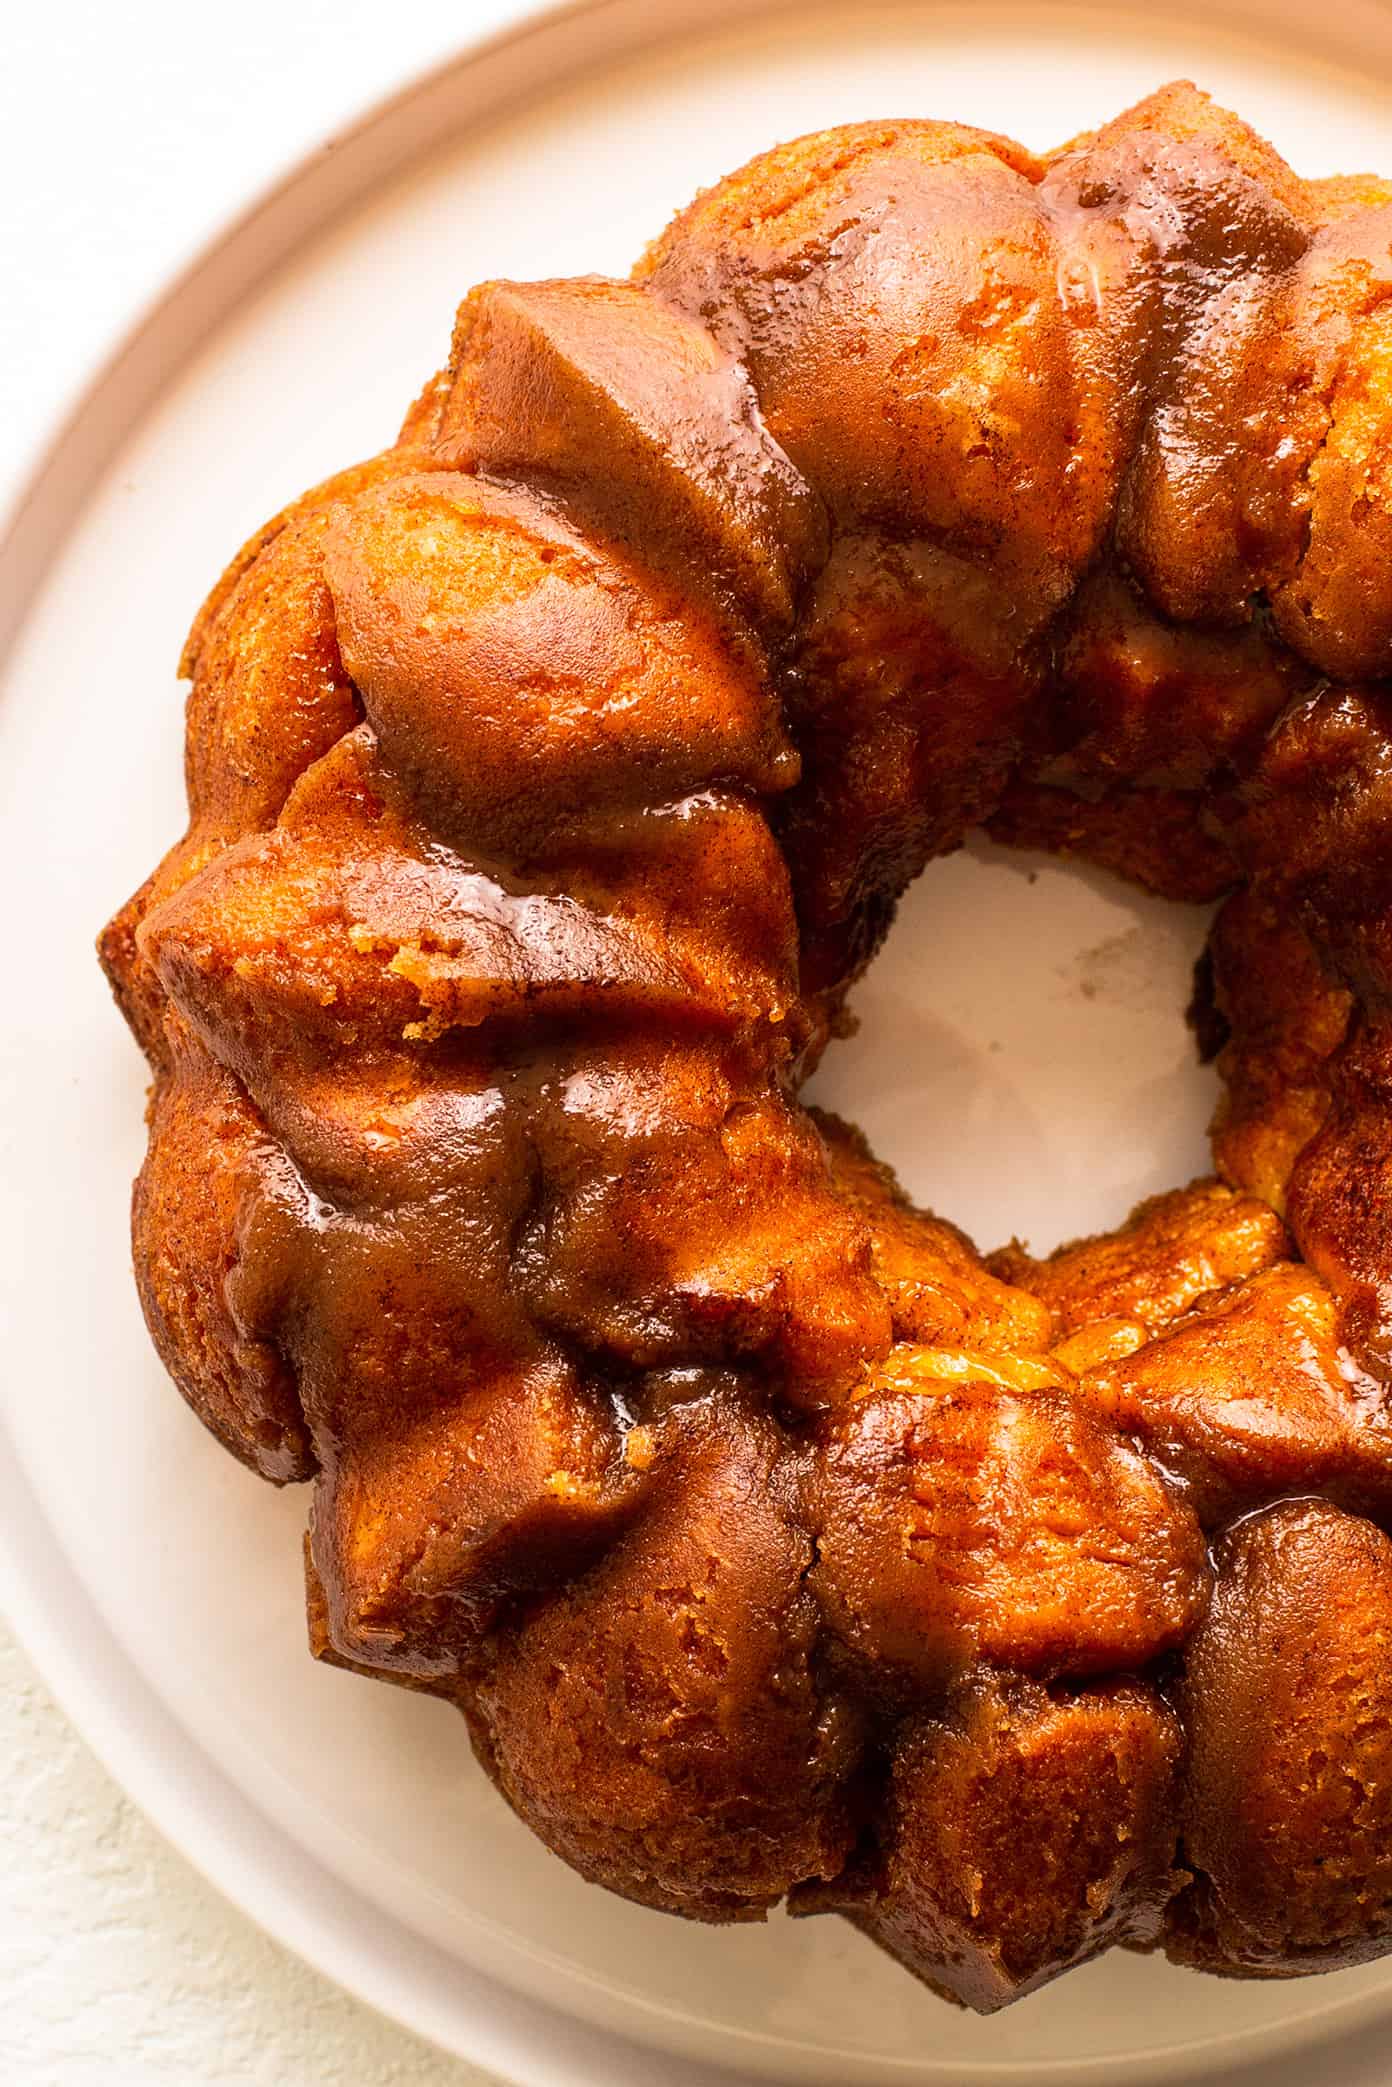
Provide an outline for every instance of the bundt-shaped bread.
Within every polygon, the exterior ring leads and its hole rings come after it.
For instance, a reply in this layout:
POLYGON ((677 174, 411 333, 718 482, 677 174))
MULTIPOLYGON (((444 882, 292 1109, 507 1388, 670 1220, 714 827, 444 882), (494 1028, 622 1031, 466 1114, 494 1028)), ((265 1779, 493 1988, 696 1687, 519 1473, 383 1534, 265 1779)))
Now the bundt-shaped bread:
POLYGON ((863 123, 780 146, 696 199, 625 281, 493 283, 476 290, 394 449, 308 493, 235 559, 188 640, 190 831, 104 933, 103 961, 155 1074, 150 1150, 135 1199, 135 1265, 154 1342, 191 1404, 231 1450, 272 1480, 314 1479, 308 1579, 315 1650, 455 1702, 507 1800, 581 1873, 648 1905, 713 1921, 839 1910, 936 1987, 989 2010, 1116 1941, 1231 1973, 1287 1974, 1367 1957, 1392 1937, 1392 1037, 1392 190, 1372 179, 1304 182, 1242 124, 1181 85, 1041 161, 1005 139, 938 122, 863 123), (977 828, 1097 861, 1177 899, 1225 899, 1199 983, 1195 1019, 1225 1078, 1212 1180, 1155 1199, 1110 1238, 984 1260, 958 1230, 910 1205, 855 1131, 797 1099, 910 878, 977 828))

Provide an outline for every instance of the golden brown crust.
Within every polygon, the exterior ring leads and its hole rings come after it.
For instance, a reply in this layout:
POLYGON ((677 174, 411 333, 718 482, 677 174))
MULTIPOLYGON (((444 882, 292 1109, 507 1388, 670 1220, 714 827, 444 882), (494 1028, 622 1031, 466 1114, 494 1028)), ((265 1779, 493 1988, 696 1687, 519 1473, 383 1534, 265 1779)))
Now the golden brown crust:
POLYGON ((500 1635, 478 1697, 500 1786, 517 1809, 585 1875, 650 1905, 704 1919, 758 1918, 797 1881, 836 1876, 849 1852, 851 1828, 845 1785, 859 1753, 857 1721, 847 1706, 822 1692, 813 1669, 818 1610, 804 1583, 812 1549, 784 1491, 777 1431, 719 1397, 674 1411, 662 1428, 662 1475, 649 1518, 588 1575, 546 1599, 500 1635))
POLYGON ((1305 184, 1240 121, 1181 83, 1043 161, 990 134, 928 122, 854 125, 777 148, 696 199, 628 280, 484 285, 462 307, 448 368, 421 391, 395 448, 312 491, 251 540, 208 599, 187 645, 189 831, 103 935, 102 960, 157 1078, 134 1227, 137 1274, 155 1343, 194 1407, 230 1448, 273 1478, 316 1477, 308 1590, 316 1652, 457 1702, 484 1763, 522 1815, 581 1871, 642 1902, 706 1919, 756 1918, 779 1899, 845 1911, 928 1982, 990 2009, 1114 1941, 1151 1943, 1169 1900, 1172 1949, 1223 1970, 1286 1971, 1364 1957, 1392 1941, 1383 1865, 1389 1545, 1365 1515, 1392 1514, 1392 941, 1389 393, 1392 188, 1369 178, 1305 184), (1000 838, 1087 857, 1172 897, 1227 899, 1196 1005, 1224 1082, 1212 1182, 1152 1200, 1109 1238, 991 1257, 907 1198, 854 1131, 797 1098, 910 878, 982 823, 1000 838))
POLYGON ((161 1357, 199 1417, 232 1452, 270 1479, 282 1482, 310 1477, 317 1466, 292 1372, 277 1348, 238 1312, 235 1285, 242 1258, 245 1215, 261 1193, 270 1156, 270 1135, 238 1082, 177 1020, 171 1020, 172 1070, 157 1082, 151 1106, 149 1150, 133 1198, 132 1223, 137 1275, 146 1319, 161 1357))
POLYGON ((1201 1301, 1196 1309, 1126 1357, 1102 1360, 1080 1378, 1078 1395, 1107 1422, 1123 1429, 1186 1481, 1194 1504, 1210 1526, 1271 1497, 1312 1487, 1368 1511, 1385 1512, 1392 1503, 1392 1418, 1384 1388, 1359 1365, 1342 1340, 1338 1305, 1325 1285, 1301 1264, 1282 1262, 1201 1301))
POLYGON ((1299 1501, 1240 1524, 1225 1548, 1215 1602, 1189 1651, 1183 1701, 1190 1734, 1183 1818, 1186 1853, 1203 1874, 1173 1913, 1171 1953, 1209 1968, 1287 1975, 1327 1964, 1356 1962, 1384 1951, 1392 1901, 1392 1543, 1381 1530, 1320 1503, 1299 1501))
POLYGON ((1164 898, 1191 904, 1212 903, 1230 890, 1237 874, 1228 847, 1202 829, 1203 800, 1199 793, 1158 790, 1124 789, 1100 798, 1087 798, 1073 789, 1022 780, 1007 787, 984 826, 991 838, 1005 845, 1038 850, 1087 863, 1121 877, 1164 898))
POLYGON ((1291 1169, 1329 1114, 1335 1057, 1346 1039, 1352 1007, 1351 994, 1329 977, 1301 923, 1273 897, 1249 887, 1230 898, 1216 920, 1208 946, 1214 1004, 1227 1038, 1218 1062, 1224 1086, 1212 1130, 1214 1157, 1225 1178, 1284 1214, 1291 1169))
POLYGON ((991 1255, 988 1265, 998 1277, 1037 1296, 1048 1307, 1058 1336, 1068 1336, 1100 1320, 1127 1319, 1153 1335, 1207 1296, 1251 1275, 1283 1258, 1291 1246, 1284 1226, 1268 1205, 1255 1197, 1237 1195, 1216 1181, 1200 1181, 1143 1201, 1115 1232, 1064 1244, 1042 1261, 1032 1257, 1016 1243, 991 1255))
POLYGON ((670 561, 688 591, 716 584, 759 623, 787 628, 801 580, 826 559, 826 529, 820 504, 767 431, 748 372, 701 326, 630 283, 585 278, 533 284, 494 283, 473 291, 461 308, 452 349, 450 387, 435 448, 465 471, 518 479, 556 493, 597 535, 634 552, 645 566, 670 561), (602 477, 592 469, 596 452, 606 459, 602 477))
POLYGON ((958 1348, 976 1351, 1030 1352, 1048 1347, 1053 1327, 1049 1307, 997 1275, 958 1228, 912 1204, 889 1167, 875 1157, 858 1129, 823 1110, 811 1111, 828 1151, 835 1188, 869 1230, 871 1269, 889 1304, 894 1340, 935 1348, 958 1348))
POLYGON ((793 1911, 842 1911, 919 1977, 978 2012, 992 2012, 1121 1940, 1145 1945, 1155 1937, 1165 1903, 1185 1880, 1176 1863, 1175 1784, 1183 1738, 1175 1714, 1155 1691, 1131 1682, 1078 1692, 988 1681, 967 1692, 945 1722, 909 1720, 895 1740, 888 1795, 874 1850, 836 1886, 799 1893, 793 1911))
POLYGON ((870 1390, 823 1426, 817 1444, 812 1516, 818 1558, 811 1579, 830 1629, 871 1666, 908 1669, 931 1691, 981 1665, 1034 1674, 1079 1675, 1138 1670, 1184 1639, 1208 1598, 1204 1545, 1194 1517, 1147 1462, 1058 1390, 1019 1394, 986 1382, 946 1383, 926 1377, 870 1390))

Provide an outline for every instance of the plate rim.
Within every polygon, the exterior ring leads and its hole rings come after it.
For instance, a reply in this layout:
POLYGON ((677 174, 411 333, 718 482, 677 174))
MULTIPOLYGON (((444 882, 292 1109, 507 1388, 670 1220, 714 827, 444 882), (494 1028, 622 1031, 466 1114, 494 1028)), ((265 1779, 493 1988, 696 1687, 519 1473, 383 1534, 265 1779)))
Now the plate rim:
MULTIPOLYGON (((518 2087, 649 2087, 659 2053, 665 2087, 728 2087, 752 2076, 586 2020, 451 1955, 426 1938, 382 1921, 379 1909, 303 1845, 294 1844, 199 1744, 124 1651, 57 1540, 0 1416, 0 1610, 60 1708, 123 1792, 181 1856, 236 1910, 345 1991, 446 2053, 486 2067, 518 2087), (433 1994, 434 1976, 479 2005, 466 2015, 433 1994)), ((545 71, 515 92, 484 99, 490 118, 555 84, 558 53, 571 31, 613 27, 584 58, 585 69, 634 57, 650 46, 761 14, 789 14, 801 0, 673 0, 646 13, 641 0, 518 0, 525 13, 482 36, 466 33, 449 55, 416 71, 289 155, 280 170, 215 225, 98 346, 64 405, 46 421, 0 492, 0 678, 27 620, 28 608, 111 457, 227 316, 237 297, 281 267, 298 240, 317 237, 361 202, 373 175, 372 149, 433 95, 447 100, 460 76, 554 41, 545 71), (196 323, 178 324, 191 303, 196 323)), ((1123 2062, 1133 2087, 1179 2082, 1208 2053, 1212 2086, 1278 2055, 1293 2059, 1357 2035, 1392 2014, 1392 1990, 1332 2001, 1300 2020, 1172 2047, 1159 2059, 1001 2060, 972 2068, 979 2087, 1109 2081, 1123 2062)), ((1289 0, 1226 0, 1234 26, 1298 12, 1289 0)), ((392 172, 429 157, 454 123, 424 129, 392 172)), ((1164 0, 1156 12, 1177 19, 1203 17, 1202 0, 1164 0)), ((1385 17, 1392 0, 1352 0, 1344 28, 1365 11, 1385 17)), ((1107 0, 1083 0, 1076 12, 1102 14, 1107 0)), ((952 0, 918 0, 926 12, 952 0)))

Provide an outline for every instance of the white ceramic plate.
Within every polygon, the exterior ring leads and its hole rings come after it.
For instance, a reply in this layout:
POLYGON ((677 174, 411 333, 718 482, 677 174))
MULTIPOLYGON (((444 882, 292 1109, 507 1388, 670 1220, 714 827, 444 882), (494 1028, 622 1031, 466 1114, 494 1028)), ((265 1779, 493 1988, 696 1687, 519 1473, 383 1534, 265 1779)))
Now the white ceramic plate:
MULTIPOLYGON (((421 84, 302 169, 194 265, 95 386, 48 457, 6 548, 0 601, 32 612, 10 645, 0 715, 0 886, 8 906, 0 1229, 4 1322, 0 1559, 17 1624, 72 1712, 150 1815, 234 1898, 340 1980, 446 2045, 526 2083, 712 2082, 717 2070, 800 2082, 1172 2081, 1262 2059, 1268 2081, 1379 2079, 1380 2024, 1392 2024, 1392 1978, 1379 1966, 1297 1985, 1226 1985, 1132 1958, 1109 1958, 988 2023, 950 2011, 835 1921, 718 1933, 661 1920, 585 1887, 529 1837, 488 1788, 445 1709, 311 1665, 304 1651, 298 1549, 305 1497, 259 1486, 213 1446, 165 1383, 139 1321, 124 1244, 128 1185, 140 1157, 143 1068, 120 1028, 90 955, 91 936, 180 825, 180 715, 171 668, 190 611, 239 538, 300 486, 390 438, 403 403, 442 356, 454 301, 478 277, 622 269, 677 204, 770 140, 832 122, 884 113, 957 115, 1047 145, 1186 72, 1241 108, 1306 172, 1392 164, 1392 18, 1378 5, 1315 12, 1214 1, 1188 22, 1085 6, 758 8, 732 0, 609 0, 544 20, 421 84)), ((1016 1230, 1039 1244, 1118 1217, 1136 1196, 1202 1169, 1210 1087, 1179 1016, 1204 922, 1048 865, 982 850, 933 868, 859 1000, 865 1028, 826 1067, 820 1093, 858 1116, 916 1189, 990 1241, 1016 1230)))

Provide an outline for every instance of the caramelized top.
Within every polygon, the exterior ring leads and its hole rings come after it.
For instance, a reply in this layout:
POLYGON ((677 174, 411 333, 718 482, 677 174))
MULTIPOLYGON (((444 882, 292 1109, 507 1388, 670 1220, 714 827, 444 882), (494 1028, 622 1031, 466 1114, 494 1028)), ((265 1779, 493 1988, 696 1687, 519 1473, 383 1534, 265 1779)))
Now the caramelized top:
MULTIPOLYGON (((1285 1494, 1330 1492, 1329 1517, 1389 1511, 1386 1379, 1392 1364, 1392 822, 1391 191, 1370 178, 1308 184, 1235 118, 1179 85, 1042 160, 989 133, 924 121, 850 126, 776 148, 694 201, 624 282, 487 283, 464 301, 450 355, 390 451, 306 494, 233 561, 188 641, 190 831, 105 933, 104 961, 157 1073, 150 1156, 136 1197, 136 1268, 160 1352, 210 1426, 268 1477, 316 1477, 311 1588, 321 1651, 453 1695, 511 1800, 583 1870, 647 1902, 715 1919, 755 1914, 784 1894, 847 1909, 923 1974, 987 2007, 1114 1939, 1149 1940, 1184 1881, 1177 1836, 1205 1871, 1176 1916, 1181 1949, 1242 1965, 1279 1957, 1283 1877, 1300 1950, 1370 1946, 1348 1905, 1368 1843, 1351 1825, 1332 1899, 1304 1851, 1315 1801, 1252 1854, 1214 1824, 1233 1734, 1280 1653, 1291 1595, 1255 1537, 1209 1554, 1207 1537, 1285 1494), (1179 898, 1230 897, 1211 945, 1203 1010, 1227 1083, 1214 1182, 1148 1205, 1112 1239, 985 1261, 951 1225, 912 1208, 849 1127, 809 1115, 797 1097, 910 878, 977 825, 1097 860, 1179 898), (1012 1881, 996 1791, 1036 1793, 1039 1864, 1012 1881), (1197 1628, 1201 1650, 1177 1703, 1163 1694, 1197 1628), (1180 1714, 1200 1736, 1183 1794, 1180 1714)), ((1329 1673, 1386 1635, 1392 1584, 1372 1533, 1338 1539, 1371 1577, 1327 1623, 1329 1673)), ((1318 1695, 1291 1745, 1318 1743, 1318 1695)))

